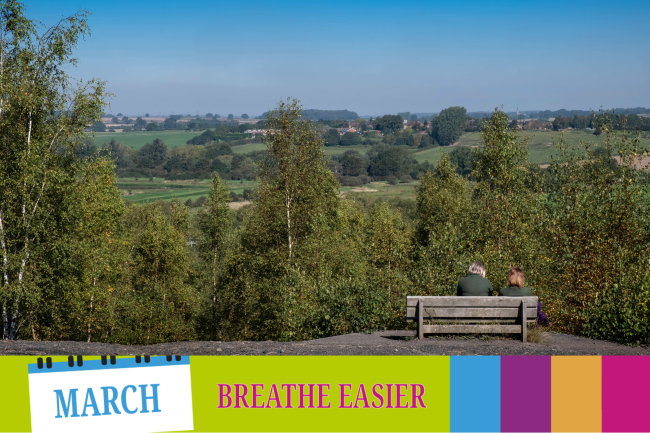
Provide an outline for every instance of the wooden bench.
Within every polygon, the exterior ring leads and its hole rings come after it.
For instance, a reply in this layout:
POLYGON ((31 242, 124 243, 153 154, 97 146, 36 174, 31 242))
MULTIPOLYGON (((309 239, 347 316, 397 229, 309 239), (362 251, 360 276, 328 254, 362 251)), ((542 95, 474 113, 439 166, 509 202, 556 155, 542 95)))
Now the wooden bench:
POLYGON ((441 296, 407 296, 406 321, 417 321, 417 332, 419 340, 423 338, 425 333, 521 333, 523 342, 526 342, 527 323, 536 323, 538 298, 534 296, 530 297, 523 297, 441 296), (425 325, 425 320, 431 323, 425 325))

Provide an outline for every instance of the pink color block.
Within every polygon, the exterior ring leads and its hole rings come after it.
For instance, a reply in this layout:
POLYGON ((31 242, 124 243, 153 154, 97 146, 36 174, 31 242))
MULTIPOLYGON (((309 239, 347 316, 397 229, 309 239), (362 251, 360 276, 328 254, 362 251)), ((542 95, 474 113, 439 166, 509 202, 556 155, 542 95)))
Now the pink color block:
POLYGON ((603 356, 602 361, 602 432, 650 432, 650 357, 640 356, 603 356))

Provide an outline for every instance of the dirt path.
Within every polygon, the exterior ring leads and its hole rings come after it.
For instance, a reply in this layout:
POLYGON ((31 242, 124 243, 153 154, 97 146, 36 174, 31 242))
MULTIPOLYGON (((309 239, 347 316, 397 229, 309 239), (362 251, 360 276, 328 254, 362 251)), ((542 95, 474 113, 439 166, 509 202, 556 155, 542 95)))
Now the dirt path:
POLYGON ((189 355, 387 355, 586 355, 650 355, 650 347, 631 347, 614 343, 562 334, 550 333, 546 334, 546 342, 540 344, 522 343, 514 338, 491 338, 484 340, 468 336, 464 338, 451 338, 435 337, 417 341, 412 331, 383 331, 370 334, 351 334, 303 342, 187 342, 169 343, 146 346, 130 346, 99 343, 64 342, 0 341, 0 355, 137 355, 141 354, 160 355, 176 354, 189 355))

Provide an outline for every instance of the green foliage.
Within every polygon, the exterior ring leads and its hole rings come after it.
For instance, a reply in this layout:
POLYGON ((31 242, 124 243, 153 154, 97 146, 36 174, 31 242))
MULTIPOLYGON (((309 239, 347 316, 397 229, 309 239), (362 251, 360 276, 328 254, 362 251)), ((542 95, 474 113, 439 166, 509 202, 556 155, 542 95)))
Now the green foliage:
POLYGON ((360 176, 366 174, 366 167, 368 166, 367 159, 363 156, 357 151, 351 150, 347 150, 339 159, 340 164, 341 162, 342 168, 342 174, 346 176, 360 176))
POLYGON ((2 258, 2 275, 0 295, 3 320, 2 335, 7 340, 28 334, 37 339, 38 320, 47 318, 47 324, 69 322, 69 315, 58 315, 66 306, 58 304, 67 296, 59 291, 69 282, 79 279, 68 266, 74 259, 68 242, 74 234, 74 226, 68 223, 77 216, 71 198, 79 186, 78 180, 85 167, 75 157, 76 146, 84 142, 86 125, 97 123, 104 106, 104 82, 93 80, 74 85, 65 71, 77 62, 70 56, 79 39, 88 32, 87 12, 83 11, 62 20, 43 34, 38 34, 39 24, 24 17, 24 5, 13 1, 0 4, 0 58, 0 86, 2 90, 0 97, 0 211, 0 254, 2 258))
POLYGON ((362 138, 359 134, 351 132, 347 132, 341 137, 340 141, 340 145, 345 146, 351 146, 360 145, 362 142, 362 138))
POLYGON ((367 153, 370 160, 370 164, 368 168, 368 173, 372 176, 381 178, 385 178, 389 176, 397 176, 415 170, 417 174, 417 162, 411 158, 408 152, 402 148, 391 146, 378 146, 367 153))
POLYGON ((128 272, 119 290, 115 295, 113 315, 117 317, 117 323, 106 336, 109 341, 145 344, 193 339, 195 335, 193 322, 198 300, 195 290, 186 283, 189 270, 189 256, 185 239, 189 222, 186 208, 177 202, 172 204, 169 216, 164 214, 159 204, 130 207, 127 217, 128 242, 131 246, 127 256, 128 272))
POLYGON ((474 158, 471 149, 466 147, 455 147, 449 154, 449 158, 451 163, 456 166, 456 172, 462 176, 469 176, 473 170, 474 158))
POLYGON ((531 178, 527 160, 528 156, 525 138, 520 138, 515 131, 509 130, 507 114, 496 110, 490 121, 485 124, 482 134, 483 144, 476 149, 473 176, 477 182, 477 188, 475 194, 477 201, 478 240, 486 252, 482 259, 488 270, 488 276, 500 284, 505 284, 505 274, 510 266, 519 266, 528 270, 528 279, 534 281, 535 273, 541 270, 534 258, 539 250, 537 233, 544 224, 544 215, 540 211, 541 196, 535 191, 538 183, 531 178))
POLYGON ((341 141, 340 135, 336 129, 332 128, 331 128, 329 129, 328 129, 323 138, 325 146, 338 146, 340 143, 340 139, 341 141))
MULTIPOLYGON (((338 120, 351 121, 355 120, 359 117, 357 113, 352 111, 344 110, 326 110, 308 109, 304 109, 302 115, 304 120, 309 120, 313 121, 320 120, 338 120)), ((264 113, 263 116, 264 118, 269 113, 264 113)))
MULTIPOLYGON (((554 286, 550 307, 560 328, 569 332, 579 333, 584 332, 585 321, 591 314, 586 305, 604 309, 604 302, 616 295, 622 300, 634 299, 631 294, 644 286, 643 273, 647 266, 647 256, 650 246, 650 218, 643 173, 635 167, 645 154, 639 147, 639 135, 631 137, 625 131, 620 134, 608 127, 610 123, 606 117, 600 126, 606 136, 602 151, 585 144, 583 152, 570 151, 561 140, 558 144, 561 156, 553 161, 550 168, 555 186, 549 199, 549 206, 552 217, 546 231, 544 240, 548 247, 553 271, 547 284, 554 286), (614 154, 619 161, 618 165, 611 163, 614 154)), ((587 332, 594 333, 594 325, 590 325, 587 332)), ((630 341, 628 335, 620 341, 630 341)), ((589 323, 595 323, 592 315, 589 323)))
POLYGON ((374 122, 375 129, 381 131, 386 134, 394 133, 403 129, 403 118, 398 115, 384 115, 384 116, 376 118, 374 122))
POLYGON ((633 345, 650 343, 650 314, 648 304, 650 297, 650 282, 646 276, 639 285, 624 287, 615 284, 610 287, 604 287, 602 292, 596 292, 590 300, 586 302, 585 307, 582 311, 580 319, 584 321, 582 333, 591 338, 606 340, 610 340, 633 345))
POLYGON ((232 216, 228 206, 230 200, 226 186, 216 173, 212 181, 212 188, 199 216, 199 226, 203 237, 199 246, 203 260, 208 265, 210 280, 208 285, 209 289, 206 294, 208 323, 204 325, 205 331, 210 337, 215 338, 217 331, 215 327, 217 311, 217 298, 219 277, 222 272, 222 262, 228 247, 228 238, 232 225, 232 216))
POLYGON ((432 137, 442 146, 446 146, 451 145, 458 141, 465 127, 467 118, 466 113, 466 109, 463 107, 449 107, 449 108, 442 110, 438 116, 433 120, 432 137))
POLYGON ((443 154, 434 171, 427 173, 421 177, 420 185, 417 189, 417 221, 414 234, 413 265, 410 276, 417 294, 428 295, 453 295, 458 278, 464 274, 469 263, 473 261, 473 248, 479 249, 475 243, 476 215, 475 204, 471 201, 472 190, 465 178, 456 173, 456 168, 450 161, 449 157, 443 154))
POLYGON ((163 163, 167 158, 167 154, 168 150, 163 141, 157 138, 151 143, 148 143, 140 149, 139 154, 140 157, 139 161, 139 165, 144 168, 153 168, 157 165, 163 163))
POLYGON ((233 303, 227 306, 231 320, 244 321, 249 325, 236 331, 248 338, 258 338, 262 335, 283 339, 304 338, 310 331, 308 324, 319 276, 326 270, 328 250, 326 244, 332 233, 339 200, 337 193, 338 185, 325 163, 322 142, 312 124, 301 119, 301 110, 296 100, 287 100, 267 115, 267 126, 276 133, 267 138, 268 160, 262 164, 260 174, 261 183, 253 211, 242 227, 240 253, 226 261, 226 297, 233 303), (244 274, 240 273, 241 266, 250 270, 244 274), (250 334, 252 328, 257 332, 250 334))

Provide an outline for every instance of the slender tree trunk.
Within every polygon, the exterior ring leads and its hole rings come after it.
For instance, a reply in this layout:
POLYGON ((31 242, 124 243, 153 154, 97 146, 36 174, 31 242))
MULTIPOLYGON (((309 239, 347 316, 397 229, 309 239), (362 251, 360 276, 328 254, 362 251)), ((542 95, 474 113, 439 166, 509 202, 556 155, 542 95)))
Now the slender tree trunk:
MULTIPOLYGON (((91 327, 93 311, 94 297, 94 292, 91 296, 90 304, 90 308, 88 326, 87 333, 88 335, 87 342, 91 342, 91 327)), ((95 272, 93 272, 94 276, 93 277, 93 290, 96 286, 97 278, 95 272)), ((93 271, 95 271, 94 268, 93 271)))
POLYGON ((5 340, 9 339, 9 335, 8 333, 9 329, 8 316, 6 306, 6 299, 3 303, 3 312, 2 310, 3 318, 3 339, 5 340))
POLYGON ((216 329, 215 325, 216 315, 216 273, 217 251, 216 247, 213 251, 213 259, 212 272, 213 284, 212 301, 213 305, 212 306, 212 319, 211 324, 213 341, 216 339, 216 329))
POLYGON ((88 335, 87 341, 88 343, 91 342, 91 326, 93 310, 94 297, 94 293, 91 297, 90 306, 90 313, 89 317, 87 333, 88 335))
POLYGON ((14 312, 11 319, 9 337, 10 340, 16 340, 17 338, 17 333, 20 327, 17 322, 18 322, 18 318, 20 317, 20 311, 19 307, 20 299, 18 296, 16 300, 16 305, 14 309, 14 312))
POLYGON ((3 275, 4 279, 3 282, 6 287, 9 283, 8 272, 8 255, 5 238, 5 233, 3 215, 3 211, 0 207, 0 247, 2 248, 3 262, 3 275))
POLYGON ((290 207, 291 203, 291 199, 288 190, 289 189, 285 187, 285 199, 287 219, 288 233, 289 258, 293 257, 292 256, 292 250, 293 242, 292 244, 291 224, 290 207))

